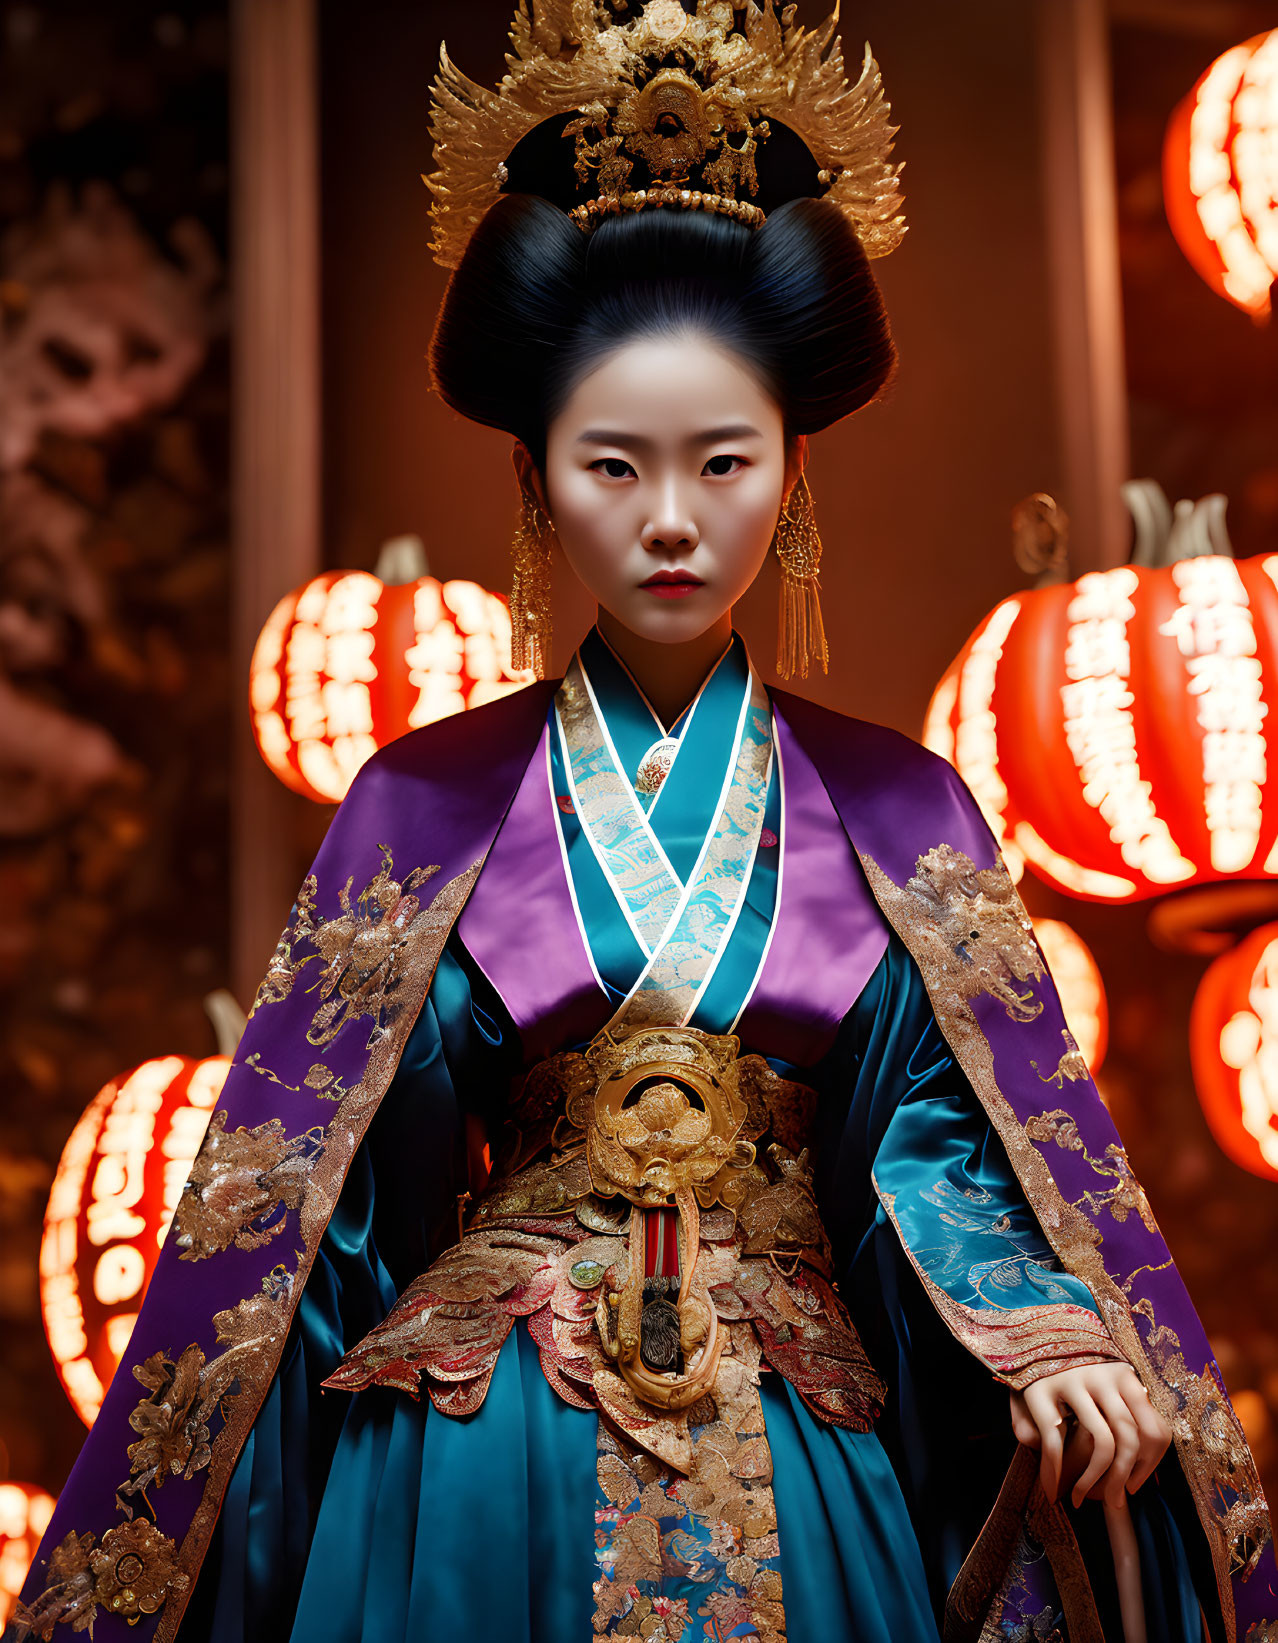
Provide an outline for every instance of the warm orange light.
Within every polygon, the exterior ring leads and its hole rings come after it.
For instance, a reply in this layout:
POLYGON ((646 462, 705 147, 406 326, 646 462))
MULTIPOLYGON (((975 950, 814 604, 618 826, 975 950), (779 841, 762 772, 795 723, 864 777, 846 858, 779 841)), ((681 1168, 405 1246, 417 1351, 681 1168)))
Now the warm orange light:
POLYGON ((439 581, 427 575, 399 584, 359 570, 320 575, 279 602, 262 630, 251 662, 250 699, 255 738, 267 765, 292 789, 319 802, 340 802, 359 768, 376 749, 413 729, 493 699, 530 681, 532 673, 513 671, 510 662, 510 616, 505 600, 466 580, 439 581))
POLYGON ((979 626, 934 691, 923 740, 953 763, 975 793, 1015 875, 1026 861, 1047 882, 1085 900, 1134 900, 1190 884, 1278 875, 1278 791, 1267 793, 1270 696, 1278 686, 1278 554, 1238 561, 1221 554, 1202 554, 1156 568, 1128 565, 1024 593, 999 605, 979 626))
POLYGON ((1244 1169, 1267 1179, 1278 1180, 1278 923, 1260 927, 1211 964, 1200 983, 1191 1012, 1190 1039, 1194 1079, 1205 1116, 1221 1149, 1244 1169))
POLYGON ((40 1541, 54 1509, 54 1498, 42 1490, 24 1483, 0 1482, 0 1629, 7 1624, 40 1541))
POLYGON ((1172 116, 1164 146, 1164 191, 1169 222, 1184 253, 1210 286, 1258 319, 1267 319, 1271 310, 1271 287, 1278 274, 1278 28, 1230 49, 1214 62, 1172 116))
POLYGON ((80 1417, 90 1426, 130 1337, 141 1301, 231 1060, 224 1055, 205 1059, 171 1056, 149 1061, 99 1091, 68 1139, 51 1188, 40 1254, 41 1303, 46 1332, 60 1379, 80 1417))
POLYGON ((1066 922, 1048 918, 1032 918, 1033 928, 1060 996, 1065 1020, 1091 1072, 1095 1074, 1102 1064, 1107 1044, 1108 1019, 1106 995, 1100 971, 1090 950, 1080 936, 1066 922))

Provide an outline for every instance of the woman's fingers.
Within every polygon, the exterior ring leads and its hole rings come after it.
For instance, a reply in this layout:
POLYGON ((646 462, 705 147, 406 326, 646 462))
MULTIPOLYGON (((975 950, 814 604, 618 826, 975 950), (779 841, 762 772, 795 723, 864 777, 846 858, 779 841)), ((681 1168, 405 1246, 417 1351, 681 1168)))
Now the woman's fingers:
POLYGON ((1154 1408, 1135 1370, 1128 1364, 1107 1363, 1052 1374, 1011 1395, 1011 1420, 1018 1443, 1040 1451, 1040 1480, 1045 1497, 1055 1502, 1066 1476, 1076 1479, 1071 1492, 1075 1507, 1090 1495, 1117 1509, 1146 1481, 1166 1452, 1172 1436, 1170 1428, 1154 1408), (1075 1416, 1078 1424, 1072 1427, 1066 1416, 1075 1416))
POLYGON ((1135 1416, 1120 1390, 1109 1381, 1093 1386, 1094 1400, 1102 1416, 1107 1422, 1114 1441, 1114 1453, 1103 1479, 1103 1497, 1107 1505, 1116 1510, 1124 1506, 1126 1489, 1134 1467, 1141 1453, 1141 1432, 1135 1416))
POLYGON ((1091 1457, 1084 1471, 1075 1484, 1072 1493, 1073 1504, 1077 1507, 1113 1462, 1117 1447, 1116 1440, 1105 1417, 1090 1394, 1081 1383, 1070 1387, 1068 1393, 1062 1393, 1068 1400, 1082 1428, 1093 1438, 1093 1449, 1091 1457))
POLYGON ((1163 1458, 1171 1442, 1172 1432, 1165 1420, 1153 1407, 1145 1387, 1133 1369, 1129 1376, 1124 1376, 1120 1388, 1125 1402, 1138 1428, 1140 1439, 1139 1456, 1126 1485, 1128 1493, 1134 1493, 1144 1484, 1163 1458))
POLYGON ((1024 1394, 1013 1389, 1010 1394, 1010 1409, 1014 1435, 1020 1444, 1033 1450, 1039 1450, 1041 1446, 1041 1439, 1038 1428, 1026 1407, 1024 1394))
POLYGON ((1064 1420, 1055 1395, 1043 1382, 1035 1382, 1025 1389, 1024 1398, 1026 1409, 1036 1428, 1041 1449, 1040 1481, 1044 1494, 1049 1501, 1055 1501, 1060 1483, 1064 1446, 1064 1420))

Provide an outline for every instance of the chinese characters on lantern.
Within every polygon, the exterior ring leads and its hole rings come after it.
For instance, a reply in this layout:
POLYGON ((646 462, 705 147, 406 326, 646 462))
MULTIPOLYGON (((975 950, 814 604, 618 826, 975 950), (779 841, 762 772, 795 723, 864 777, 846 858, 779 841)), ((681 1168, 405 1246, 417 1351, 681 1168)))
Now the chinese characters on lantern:
POLYGON ((1151 800, 1150 784, 1142 778, 1135 733, 1128 624, 1136 612, 1130 596, 1138 586, 1137 572, 1127 566, 1108 571, 1079 577, 1068 610, 1069 626, 1064 657, 1065 682, 1060 692, 1067 743, 1081 779, 1084 799, 1101 813, 1124 861, 1157 884, 1172 884, 1193 876, 1193 865, 1183 857, 1151 800))
POLYGON ((1182 602, 1158 632, 1175 638, 1189 673, 1188 692, 1196 700, 1198 721, 1203 730, 1202 757, 1205 814, 1210 837, 1212 866, 1221 873, 1239 872, 1252 861, 1259 839, 1262 815, 1261 799, 1266 770, 1261 667, 1247 594, 1234 562, 1219 556, 1196 557, 1171 566, 1182 602))
POLYGON ((1189 884, 1278 874, 1278 795, 1267 786, 1269 702, 1278 663, 1278 553, 1237 561, 1223 553, 1201 553, 1161 566, 1124 566, 1022 593, 1014 621, 1005 600, 984 620, 944 675, 930 703, 924 734, 927 745, 951 760, 970 786, 1017 875, 1024 859, 1047 881, 1074 895, 1108 901, 1158 895, 1189 884))
POLYGON ((279 603, 263 628, 251 663, 250 698, 255 736, 265 761, 286 784, 316 801, 338 802, 370 754, 403 734, 516 689, 532 677, 510 668, 510 613, 503 599, 466 580, 439 581, 426 575, 407 583, 386 582, 369 572, 325 573, 279 603))
POLYGON ((1203 277, 1233 303, 1263 320, 1271 311, 1271 288, 1278 273, 1278 29, 1234 47, 1217 59, 1178 109, 1169 126, 1164 152, 1164 187, 1169 221, 1182 249, 1203 277))
POLYGON ((40 1254, 41 1305, 49 1342, 62 1383, 81 1417, 90 1425, 131 1335, 141 1301, 230 1063, 223 1055, 202 1060, 173 1056, 149 1061, 100 1092, 76 1126, 64 1150, 50 1194, 40 1254))

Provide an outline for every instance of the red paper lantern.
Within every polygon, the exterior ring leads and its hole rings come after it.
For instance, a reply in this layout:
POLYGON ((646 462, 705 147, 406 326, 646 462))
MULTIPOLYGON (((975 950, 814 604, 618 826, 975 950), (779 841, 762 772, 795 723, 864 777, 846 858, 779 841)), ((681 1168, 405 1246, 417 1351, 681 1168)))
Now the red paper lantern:
POLYGON ((202 1059, 176 1055, 150 1060, 104 1087, 85 1111, 66 1144, 50 1191, 40 1255, 41 1304, 46 1332, 61 1382, 82 1420, 91 1425, 132 1332, 138 1309, 231 1061, 225 1054, 202 1059))
POLYGON ((1164 144, 1164 193, 1168 219, 1180 246, 1197 271, 1217 292, 1258 319, 1267 319, 1271 310, 1271 287, 1278 274, 1278 29, 1231 48, 1214 62, 1174 112, 1164 144))
MULTIPOLYGON (((261 632, 251 663, 250 698, 255 739, 267 764, 289 788, 321 803, 341 801, 357 771, 373 752, 412 729, 491 700, 531 681, 532 673, 512 670, 510 659, 510 612, 504 599, 467 580, 440 581, 424 573, 403 581, 390 580, 383 558, 377 575, 362 571, 337 571, 318 576, 279 602, 261 632)), ((419 546, 407 559, 410 570, 425 565, 419 546)))
POLYGON ((1218 1145, 1236 1164, 1265 1179, 1278 1180, 1278 923, 1260 926, 1209 966, 1198 988, 1191 1011, 1190 1038, 1193 1073, 1202 1109, 1218 1145))
POLYGON ((42 1536, 54 1509, 54 1498, 42 1490, 26 1483, 0 1482, 0 1629, 7 1624, 42 1536))
POLYGON ((1278 788, 1266 789, 1278 678, 1278 554, 1236 561, 1222 554, 1203 554, 1157 568, 1131 564, 1007 598, 985 618, 941 679, 929 708, 923 740, 955 765, 974 792, 1017 877, 1027 861, 1051 885, 1085 899, 1128 902, 1198 883, 1278 876, 1278 788))

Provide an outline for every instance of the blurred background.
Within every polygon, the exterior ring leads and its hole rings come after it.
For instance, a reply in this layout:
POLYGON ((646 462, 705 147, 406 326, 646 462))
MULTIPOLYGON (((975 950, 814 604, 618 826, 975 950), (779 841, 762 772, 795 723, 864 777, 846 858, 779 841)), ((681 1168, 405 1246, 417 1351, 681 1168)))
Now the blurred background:
MULTIPOLYGON (((429 390, 424 358, 445 278, 430 258, 428 90, 443 35, 457 64, 489 86, 502 72, 508 0, 245 0, 230 6, 205 0, 0 0, 0 1319, 0 1550, 60 1487, 84 1433, 66 1366, 102 1355, 84 1336, 137 1309, 128 1260, 68 1313, 75 1260, 45 1237, 45 1306, 63 1380, 41 1318, 41 1234, 59 1160, 85 1108, 139 1064, 170 1057, 183 1079, 220 1048, 204 999, 218 988, 249 1001, 333 807, 277 779, 254 744, 248 701, 249 658, 278 600, 323 573, 372 572, 388 538, 420 537, 433 574, 502 592, 517 501, 507 438, 460 422, 429 390)), ((1150 478, 1174 501, 1224 493, 1233 552, 1244 566, 1278 550, 1278 329, 1212 287, 1172 232, 1163 163, 1169 123, 1219 56, 1275 27, 1273 8, 1246 0, 855 1, 843 8, 849 59, 871 39, 892 101, 910 230, 902 250, 877 266, 899 343, 901 371, 884 401, 815 440, 810 478, 822 534, 831 671, 805 688, 828 705, 920 735, 936 686, 992 607, 1029 589, 1047 551, 1013 553, 1012 510, 1031 493, 1049 493, 1070 516, 1068 576, 1122 566, 1134 538, 1119 484, 1150 478)), ((1097 1077, 1204 1321, 1269 1483, 1278 1472, 1278 1170, 1232 1145, 1187 1026, 1208 964, 1278 915, 1259 855, 1253 868, 1201 872, 1190 887, 1124 897, 1067 894, 1053 875, 1027 873, 1021 888, 1034 915, 1067 923, 1092 953, 1107 998, 1108 1048, 1097 1077)), ((738 613, 757 662, 771 667, 777 588, 766 575, 738 613)), ((592 614, 565 584, 555 600, 560 665, 592 614)), ((84 1208, 84 1157, 50 1216, 56 1232, 84 1208)), ((1270 197, 1278 187, 1278 77, 1269 92, 1270 197)), ((1027 779, 1049 796, 1061 773, 1029 746, 1027 779)), ((1235 984, 1255 1003, 1254 964, 1235 984)))

